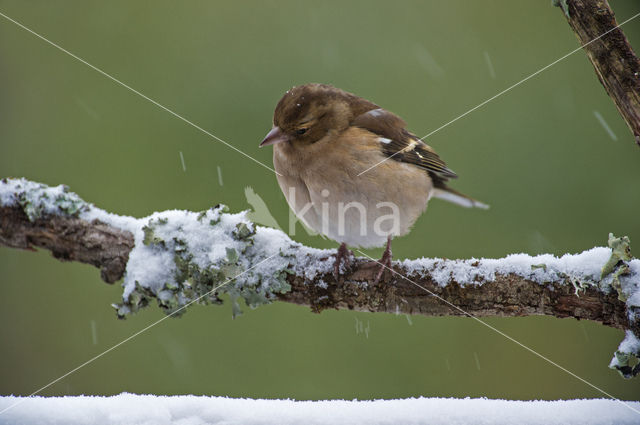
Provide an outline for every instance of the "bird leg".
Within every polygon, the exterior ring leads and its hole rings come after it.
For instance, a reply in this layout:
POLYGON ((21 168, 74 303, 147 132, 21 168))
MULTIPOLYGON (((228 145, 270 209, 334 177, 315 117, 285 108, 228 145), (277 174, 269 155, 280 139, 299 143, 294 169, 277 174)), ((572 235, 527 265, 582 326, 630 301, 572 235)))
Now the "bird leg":
POLYGON ((385 250, 381 259, 376 263, 380 263, 380 268, 374 280, 373 285, 377 284, 380 280, 384 272, 387 268, 391 269, 392 267, 391 261, 392 261, 391 241, 392 239, 389 234, 385 250))
POLYGON ((351 265, 350 255, 351 256, 354 254, 347 248, 346 243, 342 243, 338 249, 336 255, 334 266, 334 277, 338 280, 340 268, 340 263, 343 262, 347 268, 351 265))

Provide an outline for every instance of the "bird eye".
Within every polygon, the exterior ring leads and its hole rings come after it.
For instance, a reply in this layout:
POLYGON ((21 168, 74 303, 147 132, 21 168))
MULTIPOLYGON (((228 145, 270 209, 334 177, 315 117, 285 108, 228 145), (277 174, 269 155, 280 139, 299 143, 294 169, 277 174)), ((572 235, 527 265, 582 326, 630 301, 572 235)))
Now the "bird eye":
POLYGON ((308 129, 306 128, 301 128, 296 130, 296 134, 299 135, 305 134, 308 129))

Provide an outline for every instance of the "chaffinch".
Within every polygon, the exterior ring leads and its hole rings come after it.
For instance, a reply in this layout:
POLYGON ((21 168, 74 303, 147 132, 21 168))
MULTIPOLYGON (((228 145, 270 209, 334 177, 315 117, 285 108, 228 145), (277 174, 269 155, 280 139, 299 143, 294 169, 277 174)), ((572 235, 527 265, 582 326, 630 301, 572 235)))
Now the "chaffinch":
POLYGON ((406 123, 396 115, 367 100, 329 85, 321 84, 306 84, 289 89, 281 99, 275 109, 272 128, 259 146, 273 145, 273 160, 279 185, 296 216, 310 228, 340 243, 335 263, 334 271, 337 278, 342 260, 349 266, 349 252, 347 245, 367 248, 387 245, 375 281, 379 281, 386 266, 391 267, 391 237, 405 235, 425 208, 430 197, 440 198, 465 207, 489 208, 484 204, 448 187, 446 182, 458 176, 449 169, 432 148, 406 129, 406 123))

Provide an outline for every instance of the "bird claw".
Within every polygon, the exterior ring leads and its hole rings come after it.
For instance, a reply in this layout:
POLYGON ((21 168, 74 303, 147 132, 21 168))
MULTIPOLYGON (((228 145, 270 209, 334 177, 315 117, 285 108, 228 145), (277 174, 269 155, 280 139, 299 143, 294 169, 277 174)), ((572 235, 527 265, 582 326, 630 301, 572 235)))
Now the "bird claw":
POLYGON ((340 265, 343 261, 346 267, 351 267, 351 260, 350 258, 354 253, 348 249, 345 243, 342 243, 338 249, 336 255, 334 266, 334 276, 337 281, 340 274, 340 265))
POLYGON ((381 259, 375 263, 381 265, 374 279, 373 284, 375 285, 379 283, 386 269, 392 269, 392 258, 391 243, 391 239, 389 239, 385 250, 381 259))

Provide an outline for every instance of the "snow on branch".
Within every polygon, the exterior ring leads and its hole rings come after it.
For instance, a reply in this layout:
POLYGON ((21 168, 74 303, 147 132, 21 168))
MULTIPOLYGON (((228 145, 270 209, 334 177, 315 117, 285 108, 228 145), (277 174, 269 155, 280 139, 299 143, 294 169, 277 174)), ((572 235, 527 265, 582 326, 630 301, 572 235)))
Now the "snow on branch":
POLYGON ((155 213, 140 219, 112 214, 86 202, 63 186, 51 187, 24 179, 2 179, 0 183, 0 244, 21 249, 46 248, 59 260, 84 262, 100 268, 103 280, 112 283, 123 278, 122 302, 113 305, 121 319, 155 302, 167 315, 181 315, 191 303, 219 304, 224 293, 229 295, 234 315, 240 313, 239 299, 252 308, 277 300, 308 306, 316 313, 329 308, 432 316, 451 315, 497 316, 545 315, 593 320, 627 332, 610 365, 628 378, 639 373, 640 337, 640 260, 632 258, 628 238, 609 237, 609 247, 596 247, 581 253, 561 256, 514 254, 501 259, 446 260, 424 258, 393 263, 394 273, 386 272, 380 283, 372 284, 379 265, 364 258, 354 258, 350 269, 343 269, 338 281, 333 277, 334 252, 306 247, 292 240, 280 230, 257 226, 247 218, 247 212, 230 213, 224 205, 200 212, 174 210, 155 213))

